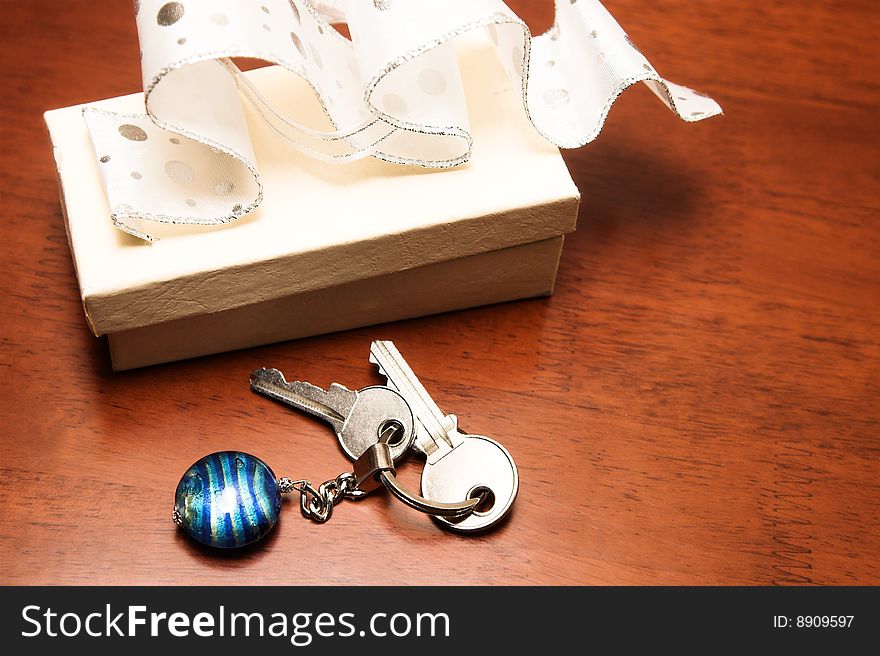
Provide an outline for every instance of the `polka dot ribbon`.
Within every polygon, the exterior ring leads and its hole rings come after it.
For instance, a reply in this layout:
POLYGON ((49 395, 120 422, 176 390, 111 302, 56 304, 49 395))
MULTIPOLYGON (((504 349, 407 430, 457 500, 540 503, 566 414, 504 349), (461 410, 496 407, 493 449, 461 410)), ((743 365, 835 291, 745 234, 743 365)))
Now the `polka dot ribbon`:
POLYGON ((456 37, 477 33, 490 44, 511 81, 522 91, 523 106, 536 131, 560 147, 580 147, 596 138, 615 99, 630 85, 642 81, 684 121, 695 121, 721 113, 719 105, 705 95, 662 79, 599 0, 557 0, 555 24, 546 33, 533 38, 526 24, 499 0, 183 0, 135 0, 135 11, 141 49, 146 115, 124 115, 88 107, 84 112, 116 227, 149 242, 148 221, 208 225, 228 223, 258 207, 264 193, 246 119, 245 102, 294 148, 321 160, 348 161, 370 156, 394 163, 434 168, 454 167, 468 161, 472 146, 459 64, 453 43, 456 37), (296 107, 274 107, 228 58, 254 57, 282 66, 309 83, 332 127, 318 131, 295 120, 296 107), (346 22, 353 39, 344 38, 332 25, 346 22))

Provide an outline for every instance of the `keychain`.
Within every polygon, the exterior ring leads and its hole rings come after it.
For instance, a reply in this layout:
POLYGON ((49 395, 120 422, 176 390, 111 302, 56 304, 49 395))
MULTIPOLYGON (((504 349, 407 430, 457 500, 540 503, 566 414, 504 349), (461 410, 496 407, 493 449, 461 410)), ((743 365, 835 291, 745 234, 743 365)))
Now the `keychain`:
POLYGON ((355 392, 335 382, 326 390, 306 382, 288 382, 278 369, 259 368, 250 375, 251 389, 329 422, 347 456, 354 461, 353 469, 315 487, 306 479, 276 478, 270 467, 256 456, 236 451, 222 451, 205 456, 192 465, 181 478, 176 491, 173 518, 193 539, 218 548, 241 547, 267 535, 279 518, 282 494, 299 492, 301 514, 321 523, 329 519, 336 504, 343 499, 360 499, 382 486, 410 507, 435 517, 445 527, 462 532, 481 531, 497 524, 509 512, 518 491, 518 472, 512 457, 499 443, 481 435, 466 435, 459 431, 455 415, 443 415, 391 341, 376 341, 371 346, 371 359, 387 379, 387 386, 370 386, 355 392), (421 478, 422 496, 409 490, 395 477, 395 463, 413 449, 427 457, 421 478))

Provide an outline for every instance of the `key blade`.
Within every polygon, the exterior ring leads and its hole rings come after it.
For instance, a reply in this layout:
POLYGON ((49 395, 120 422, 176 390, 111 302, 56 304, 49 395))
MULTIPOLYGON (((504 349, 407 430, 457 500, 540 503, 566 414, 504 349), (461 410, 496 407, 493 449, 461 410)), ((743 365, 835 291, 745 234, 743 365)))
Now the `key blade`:
POLYGON ((433 415, 439 423, 446 417, 430 396, 398 350, 391 341, 374 341, 371 345, 370 361, 377 365, 380 372, 386 379, 389 385, 405 396, 411 403, 415 402, 420 406, 418 415, 427 414, 433 415))
POLYGON ((322 419, 331 424, 337 432, 341 430, 356 397, 355 393, 340 385, 334 384, 328 392, 310 383, 299 381, 288 382, 278 369, 262 368, 251 373, 250 378, 251 389, 270 398, 322 419))
POLYGON ((441 458, 460 443, 461 438, 456 428, 454 417, 444 415, 396 347, 391 341, 375 341, 371 343, 370 361, 378 366, 379 372, 387 379, 389 387, 396 390, 409 402, 424 433, 424 438, 417 441, 418 448, 426 454, 429 461, 441 458))

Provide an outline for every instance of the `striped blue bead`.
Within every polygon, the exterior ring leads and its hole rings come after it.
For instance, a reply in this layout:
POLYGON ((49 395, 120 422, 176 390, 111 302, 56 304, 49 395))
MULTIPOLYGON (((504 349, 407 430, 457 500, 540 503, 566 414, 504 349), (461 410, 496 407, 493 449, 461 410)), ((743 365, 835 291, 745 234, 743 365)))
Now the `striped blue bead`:
POLYGON ((188 534, 200 542, 218 548, 240 547, 258 540, 268 533, 278 520, 281 504, 280 492, 273 471, 261 460, 244 452, 222 451, 205 456, 192 465, 182 477, 177 487, 175 498, 175 509, 177 521, 188 534))

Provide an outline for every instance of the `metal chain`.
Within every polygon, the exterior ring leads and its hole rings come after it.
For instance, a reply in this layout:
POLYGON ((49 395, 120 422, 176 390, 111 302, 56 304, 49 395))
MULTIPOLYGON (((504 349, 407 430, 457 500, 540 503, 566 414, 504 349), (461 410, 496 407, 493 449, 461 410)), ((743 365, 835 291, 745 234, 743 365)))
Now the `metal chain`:
POLYGON ((327 521, 331 516, 334 505, 344 498, 359 499, 365 496, 365 492, 357 488, 357 480, 353 472, 343 472, 334 479, 326 481, 316 488, 307 479, 293 480, 286 477, 280 478, 278 482, 280 492, 284 494, 299 492, 301 512, 306 517, 320 523, 327 521))

